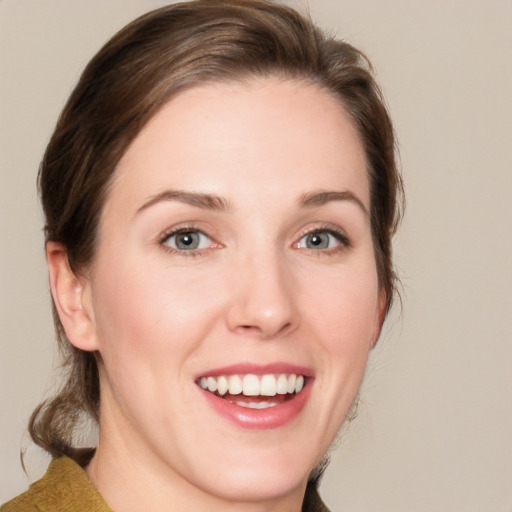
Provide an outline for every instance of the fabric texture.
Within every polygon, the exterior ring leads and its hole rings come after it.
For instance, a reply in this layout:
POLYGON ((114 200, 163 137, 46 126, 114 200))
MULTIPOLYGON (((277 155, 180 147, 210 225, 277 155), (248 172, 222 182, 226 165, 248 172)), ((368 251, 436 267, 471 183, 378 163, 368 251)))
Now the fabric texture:
MULTIPOLYGON (((0 507, 0 512, 112 512, 112 511, 87 476, 83 468, 70 458, 63 456, 52 460, 45 475, 39 480, 32 484, 27 491, 0 507)), ((320 499, 315 486, 308 485, 303 505, 302 512, 330 512, 320 499)))
POLYGON ((84 470, 73 459, 63 456, 52 460, 45 475, 39 480, 33 483, 26 492, 6 503, 0 508, 0 512, 112 512, 112 511, 87 476, 84 470))

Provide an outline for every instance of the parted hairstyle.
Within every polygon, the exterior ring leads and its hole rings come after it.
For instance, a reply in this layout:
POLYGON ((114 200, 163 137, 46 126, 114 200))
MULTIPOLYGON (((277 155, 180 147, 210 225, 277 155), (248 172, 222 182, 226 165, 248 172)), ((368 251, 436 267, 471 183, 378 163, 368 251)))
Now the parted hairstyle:
MULTIPOLYGON (((207 83, 232 83, 270 76, 276 76, 316 85, 336 97, 346 109, 361 139, 366 156, 370 193, 370 220, 379 283, 386 296, 388 312, 396 289, 396 278, 392 263, 391 240, 401 216, 402 183, 396 164, 396 152, 393 128, 368 59, 350 44, 326 35, 307 18, 291 8, 268 0, 196 0, 167 6, 145 14, 128 25, 107 42, 86 67, 62 112, 41 163, 38 184, 46 222, 44 228, 46 241, 58 242, 66 249, 70 268, 79 276, 94 259, 98 235, 98 222, 118 163, 130 144, 146 124, 168 101, 185 89, 207 83)), ((84 466, 93 455, 95 449, 75 447, 75 430, 84 417, 99 421, 100 389, 96 354, 75 348, 69 342, 53 305, 54 322, 66 372, 65 383, 56 395, 38 406, 30 418, 29 431, 33 441, 54 456, 68 455, 84 466)))

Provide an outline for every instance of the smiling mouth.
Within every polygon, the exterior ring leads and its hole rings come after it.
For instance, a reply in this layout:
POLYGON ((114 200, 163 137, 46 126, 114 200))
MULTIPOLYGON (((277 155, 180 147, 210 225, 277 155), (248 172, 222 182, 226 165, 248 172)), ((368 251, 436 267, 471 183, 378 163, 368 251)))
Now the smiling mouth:
POLYGON ((276 406, 289 400, 298 394, 303 390, 306 380, 304 375, 292 373, 288 374, 271 374, 257 375, 253 374, 221 376, 202 376, 196 383, 203 389, 238 406, 254 409, 264 409, 276 406))

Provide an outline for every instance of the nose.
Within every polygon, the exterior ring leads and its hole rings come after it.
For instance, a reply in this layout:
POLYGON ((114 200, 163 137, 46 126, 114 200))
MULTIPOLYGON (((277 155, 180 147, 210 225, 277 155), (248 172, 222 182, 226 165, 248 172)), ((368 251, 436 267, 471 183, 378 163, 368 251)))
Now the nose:
POLYGON ((228 327, 232 331, 242 335, 260 339, 270 339, 290 334, 298 327, 300 318, 297 300, 297 288, 293 273, 280 256, 276 254, 254 255, 240 262, 235 267, 231 276, 232 290, 232 296, 227 314, 228 327))

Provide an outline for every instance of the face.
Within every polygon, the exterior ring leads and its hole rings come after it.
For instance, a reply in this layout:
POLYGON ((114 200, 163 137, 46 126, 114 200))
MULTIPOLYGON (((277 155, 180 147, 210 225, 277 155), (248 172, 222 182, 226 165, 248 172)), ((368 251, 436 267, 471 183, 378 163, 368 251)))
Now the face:
POLYGON ((226 500, 268 500, 303 492, 309 473, 323 456, 340 427, 360 385, 370 349, 378 336, 383 303, 379 291, 369 220, 369 190, 364 152, 357 134, 338 100, 319 88, 292 81, 267 79, 242 85, 206 85, 186 91, 168 103, 140 133, 121 160, 101 217, 98 250, 87 281, 94 341, 88 348, 99 350, 102 398, 100 451, 110 451, 122 459, 126 450, 136 466, 171 483, 226 500))

